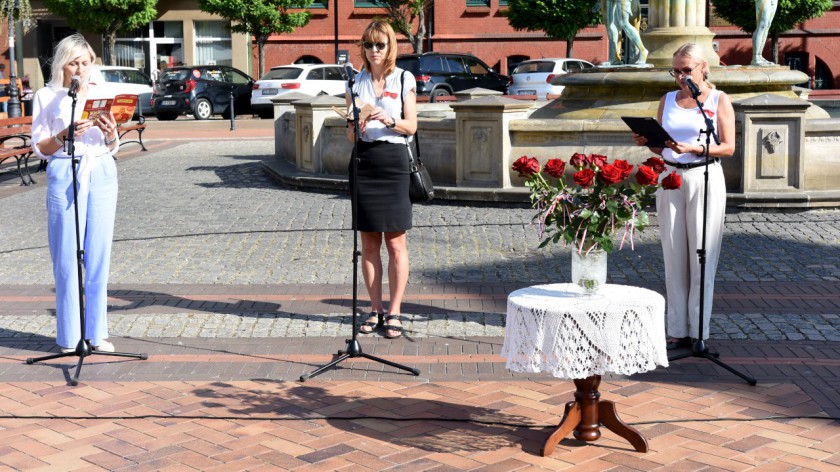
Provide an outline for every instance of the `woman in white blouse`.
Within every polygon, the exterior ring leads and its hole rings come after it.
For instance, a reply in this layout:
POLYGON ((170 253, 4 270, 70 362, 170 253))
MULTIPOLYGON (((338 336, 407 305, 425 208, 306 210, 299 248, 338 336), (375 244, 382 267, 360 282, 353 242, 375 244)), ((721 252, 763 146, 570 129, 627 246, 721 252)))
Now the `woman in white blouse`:
POLYGON ((96 97, 97 85, 91 80, 94 69, 95 54, 82 35, 74 34, 63 39, 56 45, 49 84, 35 93, 33 105, 32 147, 35 154, 47 160, 47 201, 48 237, 56 287, 57 343, 64 352, 74 352, 83 334, 93 350, 112 352, 115 346, 107 341, 107 285, 118 189, 116 165, 113 156, 120 144, 114 117, 109 113, 101 114, 95 121, 81 118, 86 97, 96 97), (76 218, 74 208, 73 171, 77 174, 79 233, 84 257, 85 333, 81 333, 79 307, 76 242, 76 218), (75 116, 70 117, 72 100, 68 92, 74 75, 79 78, 75 116), (74 129, 76 167, 65 143, 71 125, 74 129))
MULTIPOLYGON (((357 193, 354 203, 357 209, 356 229, 361 232, 362 252, 362 271, 373 309, 366 322, 358 329, 362 333, 371 333, 384 324, 386 338, 396 338, 402 336, 401 304, 409 274, 409 262, 405 232, 412 227, 412 209, 409 197, 409 157, 406 145, 406 136, 413 136, 417 128, 416 105, 416 83, 413 74, 396 67, 397 47, 395 32, 386 22, 374 21, 363 32, 361 46, 364 69, 356 78, 353 90, 360 104, 369 104, 372 108, 370 115, 360 123, 360 138, 355 144, 359 156, 357 193), (388 255, 389 304, 386 317, 382 302, 382 286, 383 272, 380 249, 384 240, 388 255)), ((355 140, 352 123, 348 128, 348 139, 355 140)), ((349 88, 346 93, 348 109, 351 102, 349 88)))

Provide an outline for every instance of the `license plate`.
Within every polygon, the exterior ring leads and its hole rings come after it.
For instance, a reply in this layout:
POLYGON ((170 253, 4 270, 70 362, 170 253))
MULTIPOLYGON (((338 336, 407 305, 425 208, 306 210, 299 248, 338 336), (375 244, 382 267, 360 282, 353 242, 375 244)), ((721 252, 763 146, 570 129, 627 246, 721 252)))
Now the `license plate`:
POLYGON ((270 88, 268 89, 262 89, 262 95, 277 95, 278 93, 278 89, 274 88, 270 88))
POLYGON ((176 100, 164 100, 160 102, 162 106, 171 106, 176 104, 176 100))
POLYGON ((518 95, 536 95, 536 91, 534 90, 520 90, 519 92, 518 90, 518 95))

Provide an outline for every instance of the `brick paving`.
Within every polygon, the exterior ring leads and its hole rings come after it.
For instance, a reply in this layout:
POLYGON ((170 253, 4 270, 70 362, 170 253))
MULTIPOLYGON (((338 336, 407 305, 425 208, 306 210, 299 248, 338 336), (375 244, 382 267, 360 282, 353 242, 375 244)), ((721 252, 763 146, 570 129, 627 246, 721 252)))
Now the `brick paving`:
MULTIPOLYGON (((242 119, 231 132, 226 121, 160 123, 150 119, 148 153, 127 148, 119 159, 121 186, 109 303, 111 334, 120 351, 149 353, 145 362, 92 355, 84 360, 79 387, 68 386, 75 357, 27 366, 25 359, 55 351, 51 276, 43 219, 43 184, 22 188, 5 172, 0 178, 0 371, 0 469, 19 470, 614 470, 840 470, 840 411, 838 337, 840 326, 840 225, 837 211, 758 212, 730 211, 716 290, 711 344, 728 364, 759 379, 753 388, 706 360, 691 358, 633 377, 605 375, 600 394, 617 403, 620 416, 649 439, 651 452, 641 455, 605 428, 601 439, 589 445, 567 437, 550 457, 539 457, 541 443, 572 397, 573 383, 540 374, 511 374, 501 358, 506 294, 525 285, 563 281, 570 262, 563 250, 536 251, 527 207, 439 203, 418 207, 409 240, 413 271, 405 305, 407 334, 402 340, 360 335, 364 351, 420 369, 418 377, 362 359, 353 359, 303 384, 296 379, 329 361, 349 336, 351 298, 347 201, 341 193, 296 191, 269 181, 258 164, 271 157, 270 122, 242 119)), ((656 225, 636 243, 636 250, 611 254, 610 281, 663 290, 656 225)))

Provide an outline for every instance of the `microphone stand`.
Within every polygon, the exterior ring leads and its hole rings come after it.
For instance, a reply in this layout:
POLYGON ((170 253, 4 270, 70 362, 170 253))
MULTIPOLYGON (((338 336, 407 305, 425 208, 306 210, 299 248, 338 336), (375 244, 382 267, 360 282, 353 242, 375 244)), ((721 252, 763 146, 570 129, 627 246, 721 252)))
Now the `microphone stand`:
POLYGON ((704 119, 706 126, 705 130, 700 129, 700 133, 706 135, 706 143, 704 155, 704 189, 701 246, 697 251, 700 268, 700 287, 698 335, 693 344, 690 352, 673 355, 668 357, 669 362, 689 357, 703 358, 709 360, 744 380, 752 387, 758 382, 753 378, 735 369, 718 359, 720 353, 710 350, 703 339, 705 314, 704 310, 705 302, 706 247, 709 170, 709 151, 712 138, 717 145, 721 143, 715 130, 713 121, 706 113, 702 103, 699 99, 700 90, 693 87, 688 87, 704 119))
MULTIPOLYGON (((54 354, 36 358, 28 358, 25 363, 30 364, 58 358, 78 356, 79 358, 75 373, 70 380, 70 385, 77 386, 80 373, 85 357, 95 354, 108 356, 134 358, 145 360, 149 357, 146 353, 140 354, 116 352, 93 351, 90 344, 85 338, 86 326, 85 303, 85 292, 83 279, 84 263, 84 251, 81 246, 81 241, 78 202, 77 170, 80 160, 75 154, 75 125, 71 122, 65 142, 66 149, 71 158, 72 166, 73 203, 75 218, 75 226, 79 306, 80 328, 80 339, 74 351, 70 352, 54 354)), ((68 94, 72 99, 70 118, 74 120, 77 101, 77 92, 71 89, 68 94)))
POLYGON ((356 105, 356 95, 353 89, 354 81, 353 75, 348 72, 348 83, 351 96, 350 102, 353 110, 354 136, 355 137, 351 161, 351 177, 350 175, 353 238, 352 307, 352 338, 346 341, 347 347, 346 351, 338 350, 338 358, 308 374, 302 374, 299 381, 303 382, 318 375, 349 358, 357 358, 361 357, 403 370, 410 372, 416 376, 420 374, 420 370, 380 358, 363 352, 361 345, 357 338, 357 305, 358 299, 357 295, 358 279, 358 261, 360 254, 358 247, 358 230, 357 226, 358 212, 358 205, 357 201, 358 193, 358 144, 361 136, 359 120, 359 109, 356 105))

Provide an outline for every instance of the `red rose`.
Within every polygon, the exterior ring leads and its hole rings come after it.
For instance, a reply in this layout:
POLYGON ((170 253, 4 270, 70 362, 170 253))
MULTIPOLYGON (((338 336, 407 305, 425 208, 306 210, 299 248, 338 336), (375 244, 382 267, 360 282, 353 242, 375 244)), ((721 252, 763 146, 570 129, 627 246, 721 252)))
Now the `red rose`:
POLYGON ((579 153, 574 153, 570 160, 569 164, 576 168, 580 169, 588 164, 588 159, 586 155, 579 153))
POLYGON ((565 169, 565 162, 560 159, 550 159, 546 164, 544 169, 546 174, 559 179, 563 177, 565 169))
POLYGON ((615 160, 613 163, 614 166, 622 171, 622 181, 628 177, 632 174, 633 170, 633 166, 624 160, 615 160))
POLYGON ((600 175, 601 181, 608 185, 615 184, 621 182, 624 178, 622 169, 614 165, 609 164, 605 164, 601 169, 600 175))
POLYGON ((681 188, 682 181, 681 176, 675 172, 671 172, 668 176, 663 179, 661 183, 663 188, 667 190, 673 190, 681 188))
POLYGON ((593 170, 587 168, 579 171, 574 174, 573 177, 574 182, 584 188, 588 187, 592 185, 594 181, 595 173, 593 170))
POLYGON ((654 156, 647 159, 643 164, 643 165, 651 167, 657 174, 660 174, 666 170, 665 164, 663 160, 654 156))
POLYGON ((603 155, 594 154, 590 154, 587 159, 589 163, 597 167, 597 168, 601 168, 605 165, 607 161, 607 157, 603 155))
POLYGON ((513 166, 513 170, 519 173, 520 177, 529 177, 535 174, 540 171, 539 161, 535 158, 529 158, 526 156, 522 156, 514 162, 513 166))
POLYGON ((651 166, 645 165, 640 165, 635 177, 638 184, 643 186, 647 186, 656 185, 658 178, 658 174, 651 166))

